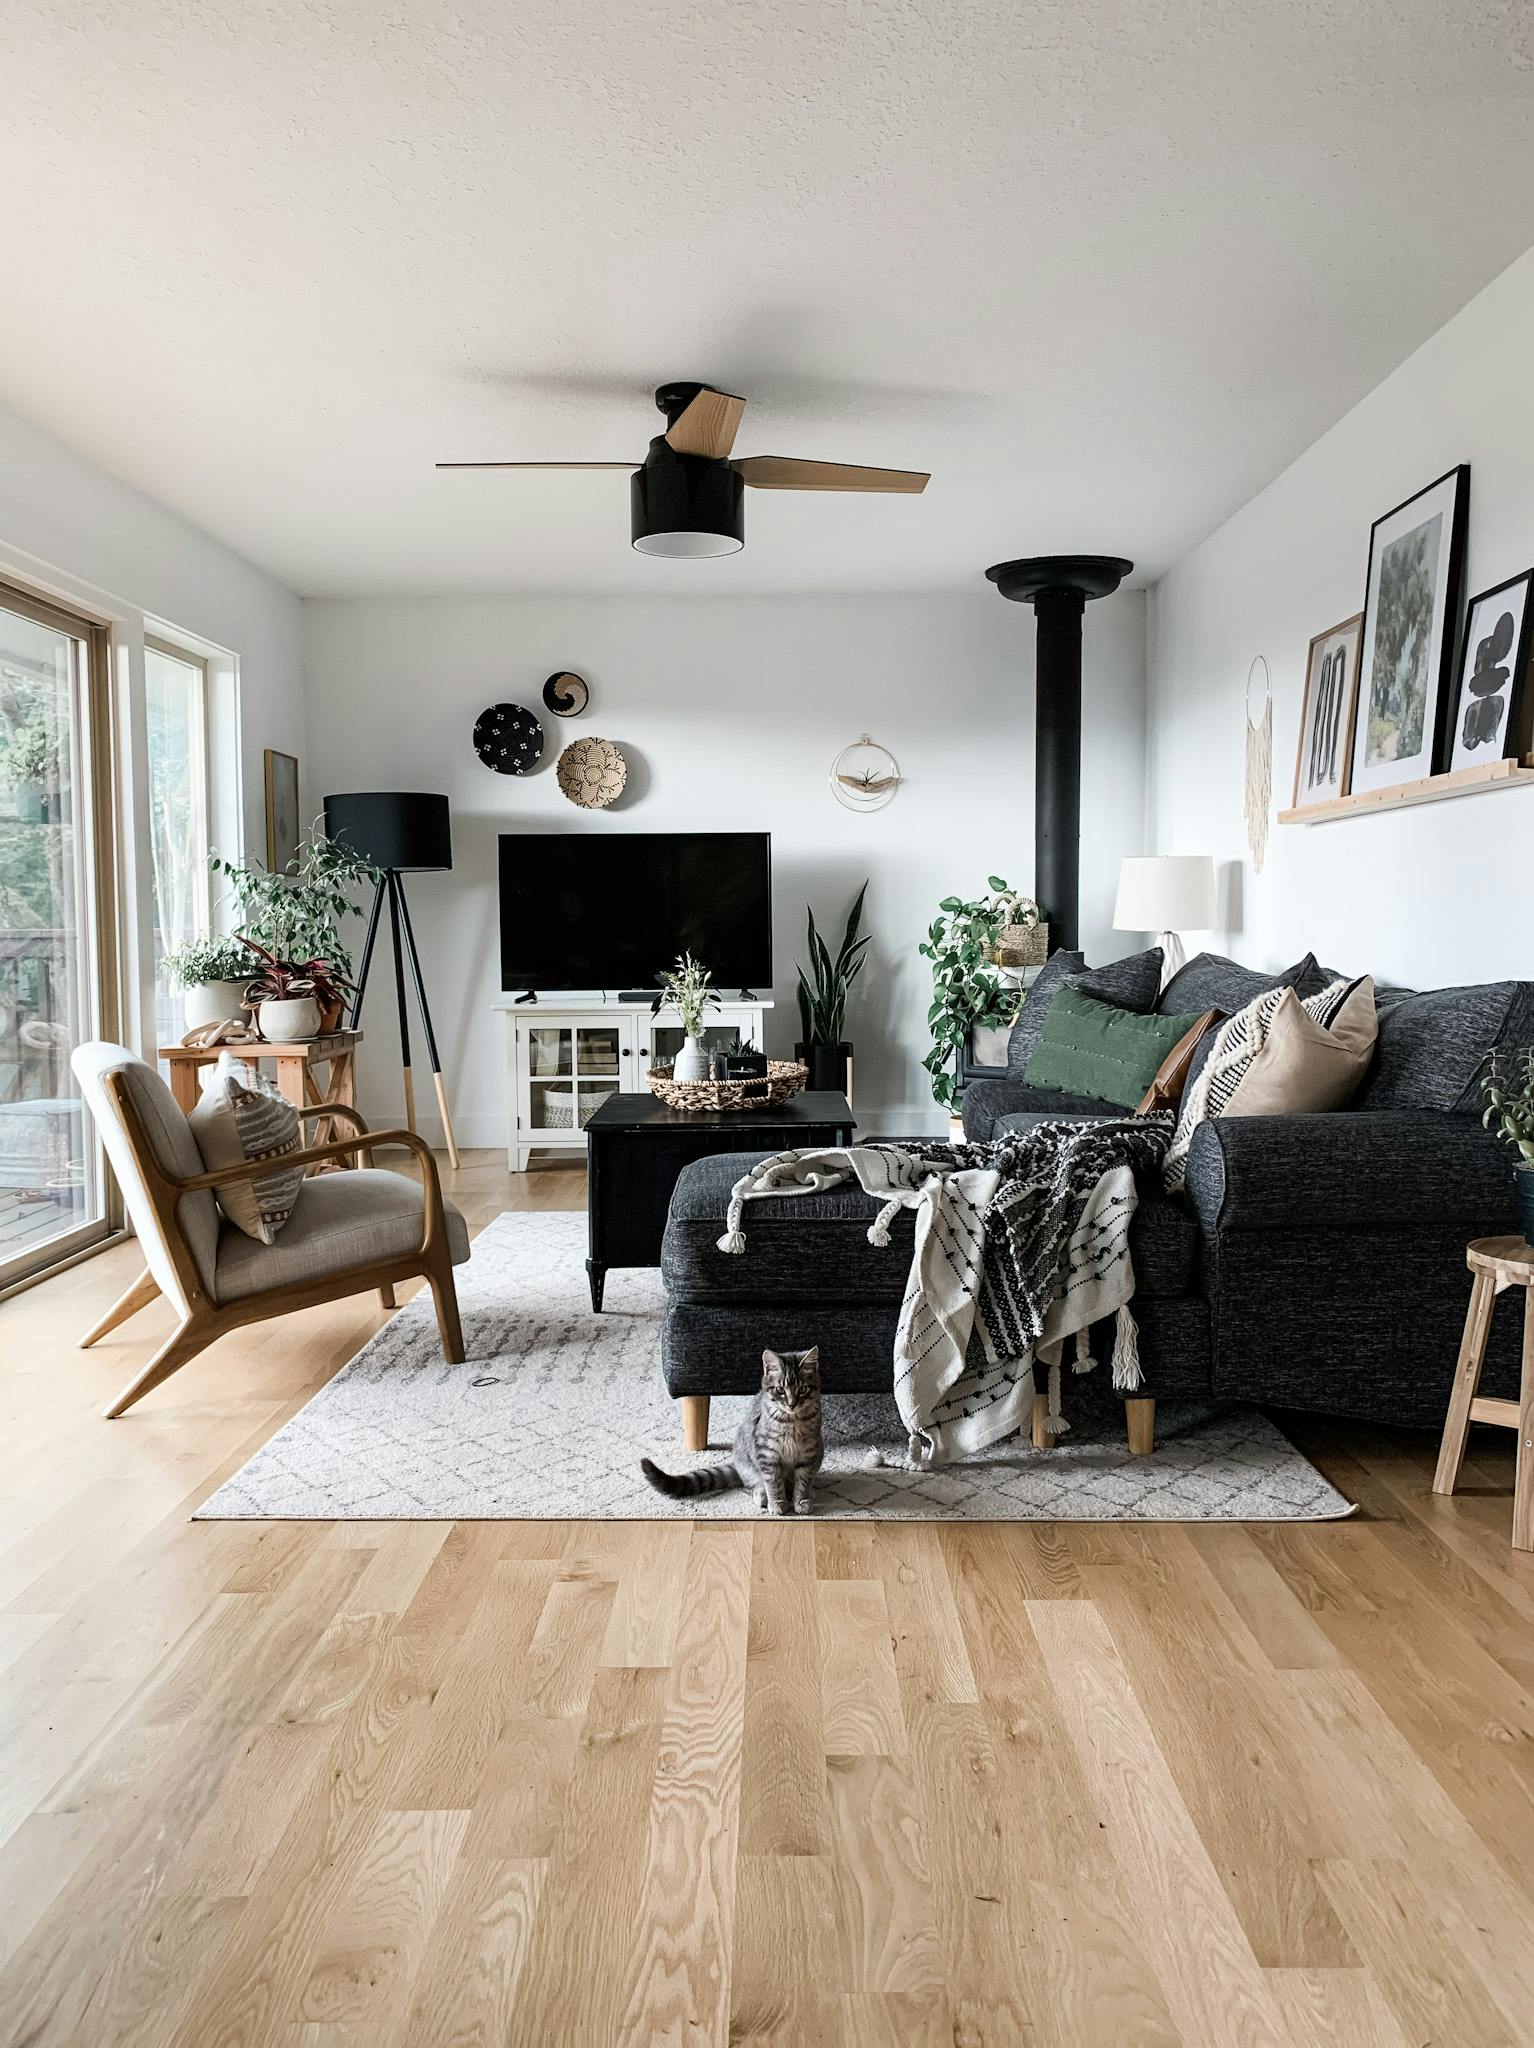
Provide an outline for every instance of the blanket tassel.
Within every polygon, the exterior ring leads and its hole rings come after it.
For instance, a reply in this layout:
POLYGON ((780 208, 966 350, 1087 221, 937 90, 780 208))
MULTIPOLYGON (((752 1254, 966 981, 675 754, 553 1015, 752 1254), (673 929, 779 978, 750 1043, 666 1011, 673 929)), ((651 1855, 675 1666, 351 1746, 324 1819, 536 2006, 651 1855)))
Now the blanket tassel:
POLYGON ((1117 1314, 1115 1343, 1111 1366, 1112 1384, 1117 1391, 1133 1392, 1142 1386, 1144 1377, 1139 1357, 1137 1326, 1127 1303, 1120 1307, 1117 1314))
POLYGON ((887 1248, 890 1243, 890 1225, 903 1206, 899 1199, 892 1199, 884 1205, 866 1233, 868 1242, 875 1248, 887 1248))

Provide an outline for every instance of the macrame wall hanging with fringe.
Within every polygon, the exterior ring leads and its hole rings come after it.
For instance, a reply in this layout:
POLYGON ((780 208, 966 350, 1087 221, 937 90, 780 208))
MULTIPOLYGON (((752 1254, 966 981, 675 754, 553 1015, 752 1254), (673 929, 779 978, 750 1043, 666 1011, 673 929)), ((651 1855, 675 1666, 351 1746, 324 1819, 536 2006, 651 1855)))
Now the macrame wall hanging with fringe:
POLYGON ((1259 655, 1251 664, 1247 680, 1244 718, 1245 728, 1245 781, 1244 804, 1248 843, 1254 873, 1261 873, 1266 853, 1271 797, 1272 747, 1272 702, 1271 681, 1266 659, 1259 655), (1254 716, 1254 701, 1259 708, 1254 716))

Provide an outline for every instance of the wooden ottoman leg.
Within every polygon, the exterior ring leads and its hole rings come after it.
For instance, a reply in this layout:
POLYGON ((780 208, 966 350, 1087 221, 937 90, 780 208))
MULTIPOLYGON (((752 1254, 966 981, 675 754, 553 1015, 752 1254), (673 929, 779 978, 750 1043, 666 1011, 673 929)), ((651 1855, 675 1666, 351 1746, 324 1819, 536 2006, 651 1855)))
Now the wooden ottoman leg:
POLYGON ((1152 1454, 1154 1447, 1155 1398, 1143 1397, 1126 1397, 1125 1406, 1128 1442, 1131 1455, 1142 1456, 1152 1454))
POLYGON ((1515 1550, 1534 1551, 1534 1289, 1525 1288, 1521 1387, 1518 1423, 1511 1545, 1515 1550))
POLYGON ((1035 1448, 1042 1450, 1053 1450, 1056 1440, 1048 1426, 1048 1395, 1037 1393, 1033 1396, 1032 1415, 1032 1441, 1035 1448))
POLYGON ((710 1396, 682 1396, 681 1401, 684 1448, 690 1452, 699 1452, 708 1448, 710 1407, 710 1396))
POLYGON ((1481 1375, 1492 1312, 1496 1296, 1494 1280, 1489 1273, 1476 1272, 1456 1367, 1456 1374, 1432 1490, 1445 1496, 1454 1492, 1465 1449, 1471 1417, 1470 1413, 1481 1375))

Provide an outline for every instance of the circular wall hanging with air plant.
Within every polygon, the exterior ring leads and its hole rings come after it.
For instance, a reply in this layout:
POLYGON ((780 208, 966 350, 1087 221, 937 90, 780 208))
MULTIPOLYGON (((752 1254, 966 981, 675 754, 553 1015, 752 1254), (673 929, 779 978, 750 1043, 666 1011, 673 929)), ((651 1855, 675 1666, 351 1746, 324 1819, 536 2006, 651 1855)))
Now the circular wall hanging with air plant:
POLYGON ((574 672, 560 671, 550 676, 543 686, 542 696, 545 707, 559 717, 576 717, 587 709, 589 701, 589 688, 584 679, 574 672))
POLYGON ((568 800, 582 808, 597 809, 610 805, 623 791, 627 776, 627 764, 620 750, 609 740, 593 737, 573 742, 561 752, 556 769, 557 784, 568 800))
POLYGON ((902 780, 898 764, 891 752, 865 733, 855 742, 841 750, 831 764, 830 784, 837 801, 850 810, 867 812, 881 809, 893 800, 902 780))
POLYGON ((544 734, 538 718, 523 706, 511 702, 491 705, 479 715, 473 730, 473 743, 480 762, 500 774, 521 775, 530 772, 541 759, 544 748, 544 734))

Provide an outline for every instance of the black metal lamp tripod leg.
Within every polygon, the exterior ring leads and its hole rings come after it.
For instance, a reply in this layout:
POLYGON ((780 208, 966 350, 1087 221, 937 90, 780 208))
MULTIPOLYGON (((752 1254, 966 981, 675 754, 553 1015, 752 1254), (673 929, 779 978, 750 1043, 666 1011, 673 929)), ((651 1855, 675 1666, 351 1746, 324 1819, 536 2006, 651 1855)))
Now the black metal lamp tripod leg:
POLYGON ((354 996, 351 1019, 351 1029, 358 1030, 363 999, 365 992, 382 908, 387 888, 387 877, 381 875, 375 887, 375 893, 369 917, 354 996))
POLYGON ((388 870, 387 877, 391 934, 393 949, 405 1108, 406 1128, 415 1132, 415 1118, 412 1071, 404 970, 404 960, 399 909, 399 886, 396 871, 388 870))
POLYGON ((395 898, 403 926, 403 933, 433 1076, 435 1091, 451 1165, 456 1171, 460 1161, 442 1077, 441 1066, 422 973, 401 877, 396 874, 392 878, 395 898))

